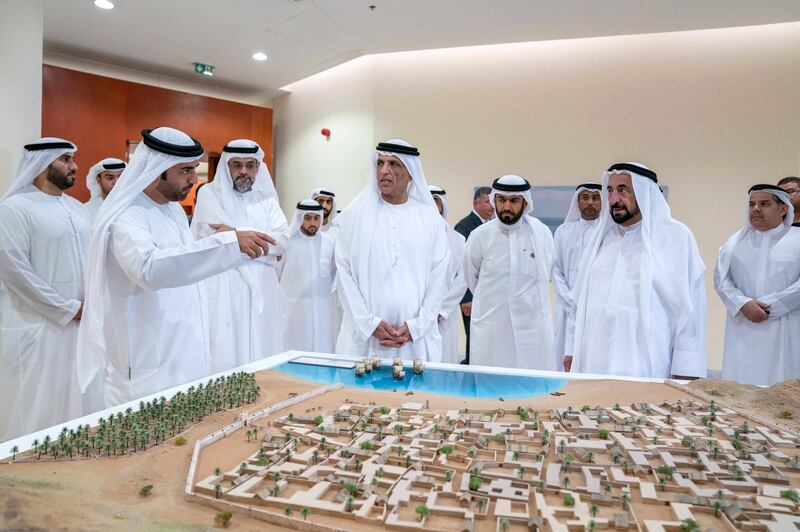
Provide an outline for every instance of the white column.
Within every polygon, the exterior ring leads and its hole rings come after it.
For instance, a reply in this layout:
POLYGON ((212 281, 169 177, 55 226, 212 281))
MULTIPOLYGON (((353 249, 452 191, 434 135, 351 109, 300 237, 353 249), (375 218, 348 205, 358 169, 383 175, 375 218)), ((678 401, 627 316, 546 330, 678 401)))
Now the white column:
POLYGON ((0 0, 0 195, 7 189, 14 171, 23 145, 41 136, 42 81, 43 25, 43 0, 0 0))

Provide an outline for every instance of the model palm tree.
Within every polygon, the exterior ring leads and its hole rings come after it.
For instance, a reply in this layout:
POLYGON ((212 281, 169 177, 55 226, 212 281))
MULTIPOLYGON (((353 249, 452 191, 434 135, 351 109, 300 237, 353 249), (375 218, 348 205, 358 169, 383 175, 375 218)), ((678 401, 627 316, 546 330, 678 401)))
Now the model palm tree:
POLYGON ((301 514, 305 522, 306 519, 307 521, 307 518, 310 512, 309 507, 305 506, 301 509, 301 514))
POLYGON ((427 516, 431 513, 430 512, 427 506, 423 504, 424 505, 420 505, 415 508, 415 512, 420 516, 420 521, 421 521, 427 516))

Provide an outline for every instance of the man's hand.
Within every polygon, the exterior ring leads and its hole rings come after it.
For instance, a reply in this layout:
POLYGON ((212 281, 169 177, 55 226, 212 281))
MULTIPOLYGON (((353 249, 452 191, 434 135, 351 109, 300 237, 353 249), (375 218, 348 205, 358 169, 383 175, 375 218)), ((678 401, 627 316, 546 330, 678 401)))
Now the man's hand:
POLYGON ((209 226, 215 233, 219 232, 223 232, 232 231, 235 229, 231 227, 223 224, 209 224, 209 226))
POLYGON ((241 252, 247 254, 250 258, 255 259, 262 255, 267 255, 269 251, 269 245, 276 245, 276 241, 266 234, 256 231, 236 231, 238 241, 241 252))
POLYGON ((471 316, 472 303, 471 301, 469 302, 463 303, 460 305, 461 309, 461 311, 464 315, 468 317, 471 316))
POLYGON ((398 329, 397 328, 398 338, 402 341, 401 345, 412 341, 412 337, 411 337, 409 328, 406 323, 402 323, 404 324, 398 329))
POLYGON ((564 372, 570 372, 571 370, 571 366, 573 358, 572 356, 565 356, 563 362, 563 368, 564 372))
POLYGON ((767 320, 769 316, 769 309, 771 305, 752 299, 746 303, 741 307, 740 312, 750 321, 754 323, 760 323, 767 320))
POLYGON ((379 341, 381 346, 394 346, 392 344, 396 343, 397 336, 397 331, 382 319, 371 336, 375 337, 379 341))
POLYGON ((84 309, 84 304, 85 303, 81 302, 80 306, 73 318, 73 320, 78 321, 80 321, 82 317, 83 307, 84 309))

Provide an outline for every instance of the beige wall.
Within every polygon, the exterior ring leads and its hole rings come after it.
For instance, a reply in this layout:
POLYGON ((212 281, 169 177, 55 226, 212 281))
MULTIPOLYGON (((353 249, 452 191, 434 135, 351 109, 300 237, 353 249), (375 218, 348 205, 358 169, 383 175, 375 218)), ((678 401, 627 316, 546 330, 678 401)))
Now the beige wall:
POLYGON ((428 182, 445 187, 450 198, 450 223, 454 223, 469 210, 471 189, 507 172, 521 174, 539 185, 575 184, 582 180, 597 179, 610 163, 622 160, 639 160, 657 171, 663 184, 669 185, 673 215, 693 229, 708 269, 709 327, 709 366, 720 367, 724 311, 712 288, 711 276, 718 246, 743 223, 747 186, 800 172, 800 23, 753 27, 397 53, 367 57, 291 85, 291 93, 276 100, 275 154, 278 188, 285 207, 302 198, 317 184, 333 188, 341 200, 349 200, 364 184, 371 151, 376 141, 394 136, 408 139, 420 148, 428 182), (335 134, 328 143, 319 134, 320 127, 329 127, 335 134))

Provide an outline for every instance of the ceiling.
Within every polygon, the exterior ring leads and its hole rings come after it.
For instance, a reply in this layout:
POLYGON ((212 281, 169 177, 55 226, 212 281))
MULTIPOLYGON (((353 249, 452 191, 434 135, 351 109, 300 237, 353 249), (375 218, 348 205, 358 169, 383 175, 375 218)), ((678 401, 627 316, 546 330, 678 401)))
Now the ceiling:
POLYGON ((362 55, 373 53, 543 40, 678 31, 800 21, 800 0, 113 0, 116 8, 106 11, 93 6, 92 0, 44 0, 44 51, 184 80, 266 102, 282 93, 280 87, 362 55), (202 62, 216 66, 214 77, 201 76, 192 71, 192 62, 202 62), (269 54, 268 62, 255 62, 250 56, 257 50, 269 54))

